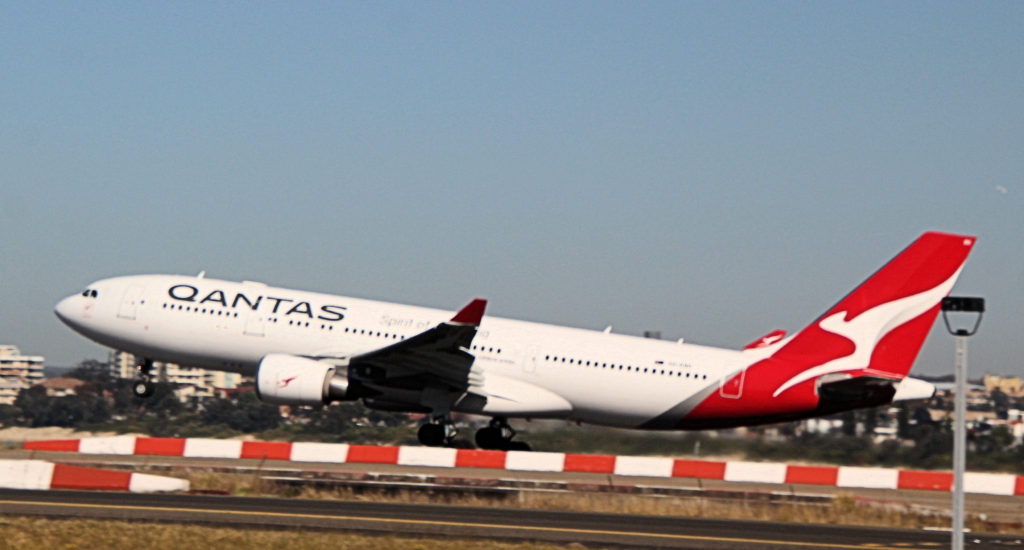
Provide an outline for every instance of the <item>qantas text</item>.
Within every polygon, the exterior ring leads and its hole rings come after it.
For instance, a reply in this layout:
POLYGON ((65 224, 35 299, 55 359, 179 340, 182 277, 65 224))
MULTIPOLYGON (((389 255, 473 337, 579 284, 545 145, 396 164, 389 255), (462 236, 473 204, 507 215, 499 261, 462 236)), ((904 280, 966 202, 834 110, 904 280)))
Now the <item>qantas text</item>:
POLYGON ((229 294, 222 290, 212 290, 200 298, 201 291, 196 287, 184 284, 180 284, 168 288, 168 295, 175 300, 202 304, 213 303, 226 307, 238 308, 240 303, 256 312, 262 304, 267 304, 264 309, 273 304, 270 313, 288 315, 301 315, 309 318, 332 322, 344 319, 344 312, 347 308, 343 306, 333 305, 322 305, 317 308, 305 301, 267 296, 257 296, 253 298, 241 293, 235 293, 229 300, 229 294))

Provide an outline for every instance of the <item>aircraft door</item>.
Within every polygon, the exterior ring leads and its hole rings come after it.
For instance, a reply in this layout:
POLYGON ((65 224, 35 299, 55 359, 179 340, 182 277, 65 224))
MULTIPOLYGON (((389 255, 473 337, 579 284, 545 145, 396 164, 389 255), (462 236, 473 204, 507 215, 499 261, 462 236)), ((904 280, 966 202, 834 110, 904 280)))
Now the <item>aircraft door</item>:
POLYGON ((118 317, 123 319, 136 320, 138 306, 141 301, 143 292, 143 288, 139 286, 131 286, 126 291, 124 295, 118 311, 118 317))
POLYGON ((735 399, 741 399, 746 369, 742 369, 739 374, 733 373, 722 378, 719 391, 720 396, 724 398, 735 399))
POLYGON ((535 374, 537 365, 540 361, 538 355, 539 351, 535 348, 529 348, 526 353, 523 359, 523 372, 529 374, 535 374))

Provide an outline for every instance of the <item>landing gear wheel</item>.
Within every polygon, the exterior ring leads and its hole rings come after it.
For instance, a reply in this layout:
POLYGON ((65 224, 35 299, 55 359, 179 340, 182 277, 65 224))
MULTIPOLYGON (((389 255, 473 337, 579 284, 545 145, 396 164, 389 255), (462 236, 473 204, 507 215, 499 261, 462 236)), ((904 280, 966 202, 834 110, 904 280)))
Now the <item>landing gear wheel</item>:
POLYGON ((426 446, 441 446, 445 444, 446 440, 445 434, 446 430, 444 425, 439 423, 428 423, 420 426, 418 433, 418 439, 420 443, 426 446))
POLYGON ((511 441, 516 433, 508 424, 506 419, 501 417, 495 417, 488 426, 477 431, 475 438, 477 446, 486 450, 503 450, 530 451, 531 449, 527 443, 519 441, 511 441))
POLYGON ((133 393, 140 398, 148 398, 154 393, 155 387, 153 383, 147 380, 137 380, 133 386, 133 393))
POLYGON ((150 359, 143 358, 137 366, 137 370, 139 378, 133 383, 133 393, 140 398, 147 398, 153 395, 155 387, 151 380, 151 373, 154 362, 150 359))
POLYGON ((486 427, 477 431, 475 437, 476 445, 482 449, 489 450, 498 450, 504 447, 505 441, 502 437, 500 429, 492 427, 486 427))
POLYGON ((450 445, 457 434, 455 426, 447 416, 441 415, 433 417, 430 422, 421 426, 418 432, 418 439, 420 443, 426 446, 443 446, 450 445))
POLYGON ((512 451, 523 451, 527 452, 532 451, 531 446, 527 443, 523 441, 509 441, 507 445, 507 450, 512 451))

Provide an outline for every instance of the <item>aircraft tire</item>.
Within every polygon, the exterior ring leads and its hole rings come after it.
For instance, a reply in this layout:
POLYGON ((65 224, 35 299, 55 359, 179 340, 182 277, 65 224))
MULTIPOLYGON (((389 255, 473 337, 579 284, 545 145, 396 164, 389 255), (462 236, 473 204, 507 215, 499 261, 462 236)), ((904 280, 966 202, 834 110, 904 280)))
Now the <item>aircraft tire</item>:
POLYGON ((507 441, 502 438, 500 429, 493 427, 487 427, 477 430, 475 437, 475 441, 478 447, 485 450, 504 450, 507 441))
POLYGON ((506 445, 506 450, 513 451, 524 451, 528 452, 532 450, 531 446, 527 443, 522 441, 508 441, 506 445))
POLYGON ((137 380, 133 386, 133 393, 140 398, 147 398, 153 395, 156 387, 151 382, 144 380, 137 380))
POLYGON ((430 423, 420 426, 418 433, 418 439, 421 444, 427 446, 441 446, 445 444, 446 436, 445 425, 437 423, 430 423))

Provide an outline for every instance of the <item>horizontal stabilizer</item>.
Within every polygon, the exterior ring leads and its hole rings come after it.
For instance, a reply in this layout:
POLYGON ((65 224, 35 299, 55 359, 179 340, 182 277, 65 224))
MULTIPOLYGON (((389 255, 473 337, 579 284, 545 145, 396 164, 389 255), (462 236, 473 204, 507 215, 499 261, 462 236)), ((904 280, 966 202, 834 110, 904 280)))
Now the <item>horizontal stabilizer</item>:
POLYGON ((935 395, 936 388, 933 384, 916 378, 906 377, 897 386, 893 401, 926 400, 931 398, 935 395))
POLYGON ((773 331, 747 345, 742 349, 747 350, 764 348, 774 344, 782 340, 786 336, 787 332, 781 329, 777 329, 773 331))

